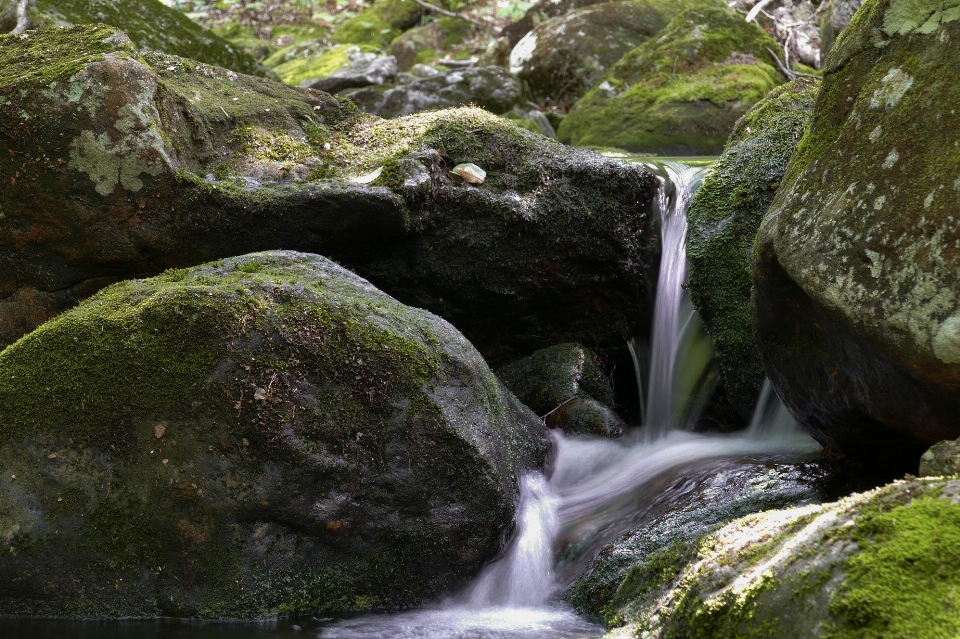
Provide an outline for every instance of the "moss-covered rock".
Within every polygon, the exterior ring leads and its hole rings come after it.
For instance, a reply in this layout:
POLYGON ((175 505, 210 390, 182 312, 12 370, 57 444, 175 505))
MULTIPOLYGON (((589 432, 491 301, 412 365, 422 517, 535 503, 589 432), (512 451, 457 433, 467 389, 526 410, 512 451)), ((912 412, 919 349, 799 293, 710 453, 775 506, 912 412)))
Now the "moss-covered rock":
MULTIPOLYGON (((187 18, 183 13, 167 6, 158 0, 32 0, 28 5, 28 28, 57 27, 98 23, 108 24, 125 32, 140 50, 167 53, 230 69, 237 72, 261 76, 271 76, 270 72, 244 50, 187 18)), ((16 24, 16 1, 8 0, 0 3, 0 31, 7 34, 16 24)))
POLYGON ((906 2, 902 0, 870 0, 863 5, 830 54, 812 120, 760 230, 754 260, 754 324, 765 367, 780 397, 802 425, 818 440, 868 463, 915 474, 919 457, 931 444, 960 436, 960 280, 960 227, 955 222, 960 203, 960 114, 954 106, 960 99, 960 87, 951 71, 960 64, 960 52, 945 43, 960 39, 960 6, 906 2))
POLYGON ((417 63, 428 63, 440 57, 442 52, 447 51, 463 42, 474 26, 462 19, 450 17, 443 17, 438 20, 431 22, 426 25, 410 29, 398 37, 391 43, 390 52, 397 60, 399 68, 403 71, 408 71, 417 63))
POLYGON ((764 377, 759 352, 755 346, 749 308, 752 280, 750 262, 757 230, 783 178, 787 165, 808 125, 820 83, 818 79, 800 78, 773 91, 738 121, 722 155, 705 177, 688 210, 688 247, 689 273, 687 289, 713 341, 727 398, 744 420, 750 420, 764 377))
POLYGON ((0 347, 22 335, 26 326, 72 305, 106 283, 256 250, 284 248, 326 255, 348 265, 400 300, 436 312, 455 324, 490 357, 517 357, 565 340, 578 340, 595 347, 618 346, 649 317, 644 266, 656 179, 645 170, 563 146, 478 109, 466 108, 385 121, 359 112, 349 101, 156 53, 138 54, 115 29, 91 26, 0 37, 0 134, 6 142, 0 160, 0 299, 4 299, 0 347), (479 165, 488 173, 483 185, 470 185, 449 171, 464 161, 479 165))
POLYGON ((830 0, 830 5, 820 24, 821 48, 821 60, 825 61, 839 34, 851 21, 854 15, 861 5, 863 0, 830 0))
POLYGON ((546 448, 545 428, 499 383, 476 350, 452 326, 428 312, 407 307, 324 257, 277 251, 244 256, 112 286, 23 338, 0 355, 0 469, 0 534, 5 550, 0 556, 0 612, 7 614, 125 617, 250 618, 312 610, 326 611, 414 605, 469 577, 497 552, 514 516, 520 474, 541 464, 546 448))
POLYGON ((700 540, 706 535, 735 520, 754 513, 833 500, 850 492, 850 475, 834 463, 821 461, 796 461, 761 456, 753 459, 702 460, 696 471, 696 477, 668 475, 663 478, 662 485, 671 485, 659 498, 653 499, 642 512, 640 524, 599 549, 594 549, 595 557, 587 557, 588 565, 582 567, 583 555, 561 558, 560 570, 565 573, 579 568, 581 572, 565 596, 581 614, 604 620, 608 627, 620 626, 632 619, 629 611, 646 604, 663 595, 695 557, 700 540))
POLYGON ((541 23, 523 37, 512 50, 510 58, 510 71, 525 82, 535 100, 561 105, 570 105, 600 81, 607 69, 624 55, 660 31, 683 7, 677 0, 618 0, 594 5, 567 13, 541 23))
POLYGON ((695 541, 679 545, 650 570, 631 570, 617 594, 618 620, 626 626, 609 635, 692 639, 720 637, 805 639, 818 637, 892 639, 902 637, 953 637, 960 631, 960 621, 953 604, 954 593, 960 585, 960 565, 955 560, 960 551, 960 479, 901 481, 870 492, 852 495, 838 502, 755 514, 741 519, 695 541))
POLYGON ((338 27, 331 36, 334 41, 344 44, 371 45, 384 49, 388 49, 392 41, 421 20, 422 10, 413 0, 376 0, 372 5, 338 27))
POLYGON ((501 67, 490 66, 448 70, 428 77, 417 78, 405 83, 387 84, 344 92, 344 96, 354 101, 363 111, 387 118, 393 118, 431 110, 470 105, 478 106, 494 113, 502 113, 511 109, 523 99, 521 84, 501 67))
MULTIPOLYGON (((353 45, 337 45, 328 47, 320 43, 309 43, 298 45, 292 45, 273 54, 265 62, 284 82, 293 86, 307 86, 322 90, 335 91, 346 88, 378 84, 396 75, 396 63, 387 56, 381 56, 372 47, 353 45), (329 88, 322 86, 323 81, 338 74, 350 75, 351 67, 369 67, 373 60, 379 61, 379 67, 385 67, 374 73, 373 77, 352 82, 328 82, 329 88)), ((363 76, 362 69, 358 69, 352 75, 363 76)))
POLYGON ((584 146, 617 147, 631 151, 673 155, 719 155, 736 121, 771 90, 783 82, 777 71, 765 61, 770 59, 768 49, 777 49, 777 43, 759 27, 722 5, 706 2, 676 16, 657 38, 648 41, 628 53, 609 70, 603 81, 577 102, 558 130, 558 138, 563 142, 584 146))
POLYGON ((552 18, 558 17, 577 9, 597 4, 606 0, 540 0, 528 9, 520 19, 506 26, 501 33, 501 37, 505 38, 510 48, 514 47, 524 36, 540 24, 552 18))
POLYGON ((528 357, 498 369, 497 374, 507 387, 526 405, 539 415, 546 416, 548 427, 560 429, 570 434, 588 433, 617 436, 623 433, 624 424, 612 409, 617 406, 610 380, 600 367, 598 356, 579 344, 567 343, 540 350, 528 357))
POLYGON ((960 474, 960 440, 948 440, 937 443, 921 456, 919 470, 920 476, 935 476, 956 475, 960 474))

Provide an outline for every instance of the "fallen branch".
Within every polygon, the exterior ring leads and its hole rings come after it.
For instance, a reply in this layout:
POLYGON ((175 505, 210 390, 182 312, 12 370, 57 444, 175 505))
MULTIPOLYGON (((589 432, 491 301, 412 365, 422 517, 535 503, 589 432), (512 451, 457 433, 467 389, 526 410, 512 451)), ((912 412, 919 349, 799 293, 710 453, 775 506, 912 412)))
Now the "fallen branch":
POLYGON ((766 49, 774 59, 780 72, 789 80, 793 80, 800 76, 809 77, 820 77, 818 75, 801 72, 791 70, 785 67, 777 54, 771 48, 766 48, 766 49))
POLYGON ((475 57, 472 57, 466 60, 457 60, 446 58, 436 61, 436 63, 450 68, 463 68, 475 66, 479 62, 479 58, 475 57))
POLYGON ((463 15, 456 12, 449 11, 440 7, 438 7, 422 0, 414 0, 415 3, 425 9, 448 17, 459 18, 478 27, 485 27, 485 24, 463 15))
POLYGON ((762 0, 754 6, 746 16, 745 20, 748 22, 755 21, 757 16, 765 6, 769 4, 773 0, 762 0))
POLYGON ((576 394, 564 401, 553 409, 547 413, 539 417, 542 420, 544 420, 552 414, 561 408, 575 399, 577 399, 576 394))

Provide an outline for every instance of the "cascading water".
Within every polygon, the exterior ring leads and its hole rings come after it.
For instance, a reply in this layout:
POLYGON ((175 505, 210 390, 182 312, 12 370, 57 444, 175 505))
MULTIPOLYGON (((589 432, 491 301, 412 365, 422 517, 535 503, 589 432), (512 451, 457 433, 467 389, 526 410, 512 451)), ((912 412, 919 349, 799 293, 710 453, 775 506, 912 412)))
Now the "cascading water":
MULTIPOLYGON (((717 373, 710 341, 682 286, 686 273, 686 209, 705 171, 678 163, 640 161, 661 175, 664 183, 660 199, 662 252, 651 347, 635 339, 630 345, 638 378, 643 426, 617 440, 553 433, 554 447, 546 476, 535 473, 521 477, 516 532, 500 558, 486 567, 469 588, 459 596, 432 607, 395 614, 365 615, 348 619, 280 619, 262 625, 233 627, 226 634, 236 638, 301 634, 332 639, 569 639, 600 636, 604 629, 577 616, 570 607, 556 601, 556 595, 570 586, 603 546, 652 520, 675 524, 674 514, 686 507, 702 485, 720 485, 744 468, 763 470, 785 458, 802 459, 818 449, 817 444, 800 430, 766 381, 750 428, 735 435, 699 434, 688 431, 712 389, 717 373)), ((223 626, 136 623, 63 628, 39 620, 31 637, 104 637, 138 639, 156 636, 221 637, 223 626)), ((29 624, 17 622, 14 631, 25 637, 29 624)), ((7 631, 0 619, 0 635, 7 631)))

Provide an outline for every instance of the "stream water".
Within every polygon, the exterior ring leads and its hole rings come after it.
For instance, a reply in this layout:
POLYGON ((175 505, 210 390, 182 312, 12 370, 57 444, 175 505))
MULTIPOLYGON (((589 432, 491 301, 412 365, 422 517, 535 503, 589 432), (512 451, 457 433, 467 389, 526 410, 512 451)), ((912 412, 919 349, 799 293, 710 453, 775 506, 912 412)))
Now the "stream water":
POLYGON ((71 622, 0 619, 0 636, 30 639, 77 638, 229 637, 233 639, 304 636, 328 639, 569 639, 602 636, 603 628, 579 617, 556 596, 572 584, 600 549, 630 530, 657 508, 664 512, 690 498, 690 491, 707 477, 719 477, 739 469, 808 459, 820 448, 795 423, 766 384, 752 422, 746 430, 733 435, 697 434, 685 430, 696 417, 717 378, 712 349, 681 285, 686 277, 686 207, 697 187, 705 169, 665 161, 654 168, 663 176, 661 227, 662 248, 653 333, 649 349, 639 342, 631 342, 640 387, 642 425, 618 440, 554 434, 554 451, 545 473, 523 476, 516 534, 499 559, 488 565, 466 590, 428 608, 390 614, 372 614, 340 619, 304 618, 256 624, 201 624, 166 620, 154 622, 71 622))

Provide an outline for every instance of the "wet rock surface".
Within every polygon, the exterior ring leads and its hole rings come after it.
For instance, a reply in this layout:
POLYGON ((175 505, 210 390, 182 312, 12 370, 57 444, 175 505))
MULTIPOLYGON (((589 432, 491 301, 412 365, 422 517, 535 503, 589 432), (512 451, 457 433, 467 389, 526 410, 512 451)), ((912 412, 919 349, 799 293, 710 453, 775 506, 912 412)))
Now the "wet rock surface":
POLYGON ((960 443, 956 440, 950 440, 937 443, 921 456, 919 472, 921 477, 943 476, 960 474, 960 443))
POLYGON ((0 555, 0 613, 84 617, 152 617, 255 618, 306 611, 330 611, 416 605, 467 579, 497 552, 514 519, 520 474, 541 465, 546 446, 544 425, 497 380, 476 350, 452 326, 428 312, 407 307, 324 257, 276 250, 244 256, 111 286, 0 353, 0 464, 5 478, 0 484, 0 537, 6 550, 0 555))
POLYGON ((951 13, 923 9, 894 0, 867 3, 838 40, 829 58, 810 128, 759 231, 754 264, 754 324, 766 371, 784 402, 801 423, 820 443, 877 466, 915 473, 921 453, 938 441, 956 438, 960 373, 957 308, 957 228, 953 221, 958 205, 958 158, 954 145, 960 132, 960 118, 951 106, 960 97, 953 76, 944 70, 957 64, 955 50, 937 44, 960 36, 960 24, 951 13), (940 131, 941 143, 926 143, 930 126, 940 131))

